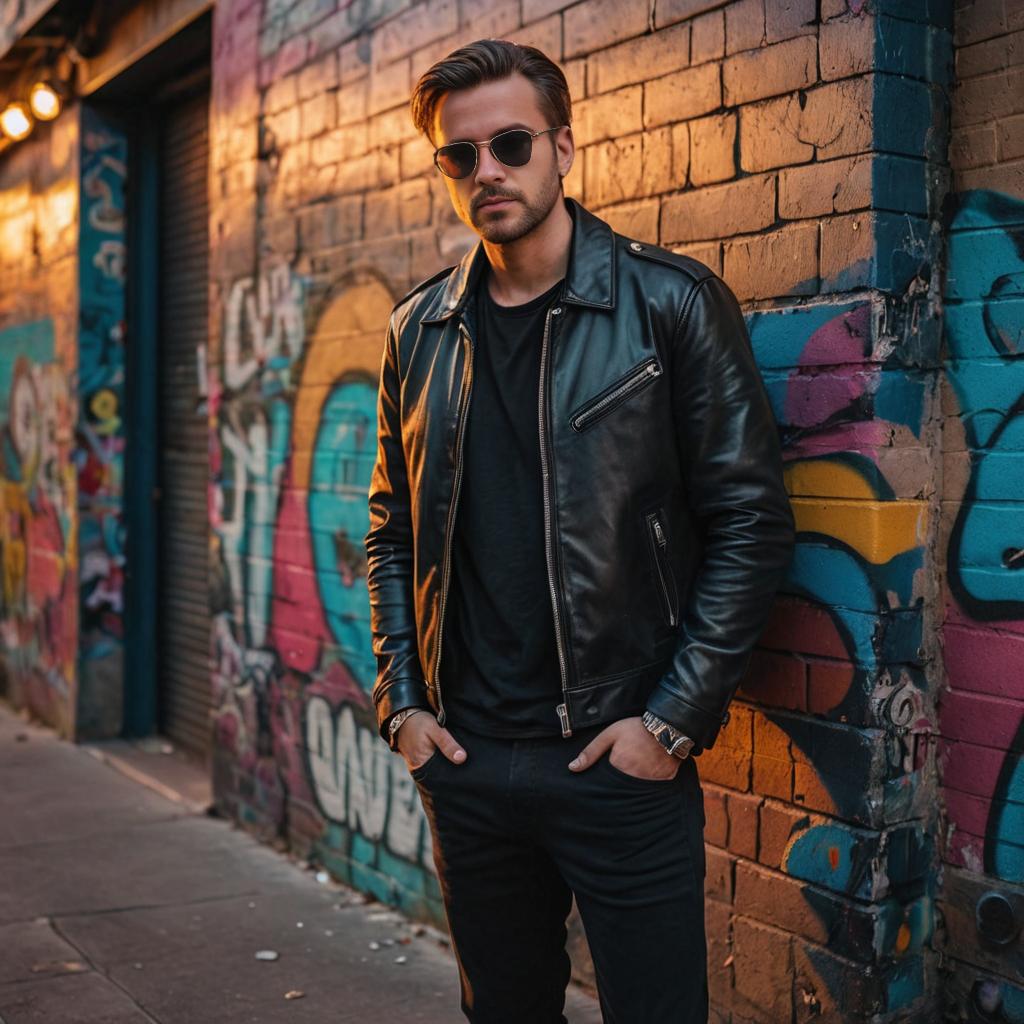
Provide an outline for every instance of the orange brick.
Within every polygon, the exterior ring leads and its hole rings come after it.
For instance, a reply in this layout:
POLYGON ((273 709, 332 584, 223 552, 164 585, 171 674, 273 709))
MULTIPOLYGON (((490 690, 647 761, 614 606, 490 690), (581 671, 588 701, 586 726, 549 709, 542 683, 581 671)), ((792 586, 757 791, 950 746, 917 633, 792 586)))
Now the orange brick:
POLYGON ((591 95, 601 93, 654 78, 685 67, 689 64, 690 24, 682 24, 640 37, 599 52, 587 58, 587 74, 591 95))
POLYGON ((790 225, 766 234, 726 242, 724 248, 724 276, 739 300, 778 297, 790 295, 812 295, 818 291, 818 224, 813 222, 790 225))
POLYGON ((811 85, 817 80, 817 45, 815 39, 804 36, 755 50, 743 52, 726 59, 722 67, 724 105, 730 106, 785 93, 811 85))
POLYGON ((720 238, 766 227, 775 220, 775 177, 768 175, 756 175, 733 182, 689 191, 681 195, 668 197, 663 202, 661 226, 662 243, 685 242, 720 238))
POLYGON ((765 36, 765 13, 764 0, 738 0, 725 8, 726 50, 727 55, 761 46, 765 36))
POLYGON ((723 11, 719 9, 711 11, 695 19, 691 27, 691 42, 690 63, 694 65, 723 58, 725 48, 725 24, 723 11))
POLYGON ((763 798, 757 794, 744 794, 731 792, 727 794, 726 803, 729 821, 728 849, 734 854, 752 859, 757 858, 759 810, 763 798))
POLYGON ((814 146, 801 135, 800 128, 802 113, 797 96, 786 96, 744 106, 740 111, 740 165, 746 171, 756 171, 809 161, 814 157, 814 146))
POLYGON ((607 139, 615 139, 641 130, 643 126, 642 116, 643 86, 634 85, 574 104, 573 133, 577 147, 583 147, 607 139))
POLYGON ((851 157, 781 169, 779 176, 779 216, 785 219, 796 219, 846 212, 869 207, 871 203, 872 179, 872 158, 868 153, 851 157))
POLYGON ((721 92, 720 69, 718 63, 708 63, 693 68, 689 68, 647 82, 645 86, 644 126, 649 128, 672 122, 685 120, 708 112, 721 106, 721 92))
POLYGON ((727 180, 735 175, 735 154, 736 116, 733 112, 697 119, 689 124, 690 153, 689 160, 690 181, 695 187, 727 180))
POLYGON ((564 14, 564 56, 568 58, 593 51, 643 33, 647 30, 647 5, 638 3, 624 3, 619 0, 588 0, 588 2, 570 7, 564 14))

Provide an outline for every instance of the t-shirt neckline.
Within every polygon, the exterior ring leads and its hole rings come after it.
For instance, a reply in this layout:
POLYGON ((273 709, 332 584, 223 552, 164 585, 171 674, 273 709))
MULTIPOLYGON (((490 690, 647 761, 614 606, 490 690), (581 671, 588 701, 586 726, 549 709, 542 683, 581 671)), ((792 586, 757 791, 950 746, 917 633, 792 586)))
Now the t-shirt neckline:
POLYGON ((564 277, 543 293, 529 300, 525 303, 509 306, 498 304, 490 294, 486 275, 480 281, 480 299, 488 305, 490 312, 500 317, 516 318, 529 315, 550 302, 561 289, 564 282, 564 277))

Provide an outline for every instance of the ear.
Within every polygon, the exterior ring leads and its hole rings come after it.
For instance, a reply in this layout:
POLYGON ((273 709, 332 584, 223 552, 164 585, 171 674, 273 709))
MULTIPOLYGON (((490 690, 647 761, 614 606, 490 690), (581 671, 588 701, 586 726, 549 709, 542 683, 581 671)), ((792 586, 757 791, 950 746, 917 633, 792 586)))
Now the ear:
POLYGON ((575 153, 575 145, 571 125, 556 133, 556 155, 560 176, 563 178, 567 176, 573 165, 575 153))

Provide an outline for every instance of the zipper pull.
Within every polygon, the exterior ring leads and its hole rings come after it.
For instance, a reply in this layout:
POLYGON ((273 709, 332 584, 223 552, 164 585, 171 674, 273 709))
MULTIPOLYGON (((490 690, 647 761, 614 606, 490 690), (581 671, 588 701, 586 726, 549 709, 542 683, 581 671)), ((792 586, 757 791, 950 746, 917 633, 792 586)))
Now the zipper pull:
POLYGON ((567 706, 565 703, 557 705, 556 709, 561 725, 563 738, 568 737, 572 735, 569 720, 567 706))
POLYGON ((666 545, 666 540, 660 521, 656 515, 652 517, 652 522, 654 527, 657 543, 664 548, 666 545))

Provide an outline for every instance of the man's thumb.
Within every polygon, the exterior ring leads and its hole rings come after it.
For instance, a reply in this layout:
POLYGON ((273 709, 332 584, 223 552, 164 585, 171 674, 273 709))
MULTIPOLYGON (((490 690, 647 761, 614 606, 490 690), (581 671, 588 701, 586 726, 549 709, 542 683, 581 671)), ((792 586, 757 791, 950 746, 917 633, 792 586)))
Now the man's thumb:
POLYGON ((606 736, 602 733, 581 750, 577 757, 569 763, 569 769, 576 771, 581 771, 591 766, 605 751, 612 744, 612 738, 606 736))
POLYGON ((448 730, 442 727, 440 734, 436 740, 437 745, 441 748, 443 754, 453 763, 460 764, 464 762, 467 756, 465 751, 448 730))

